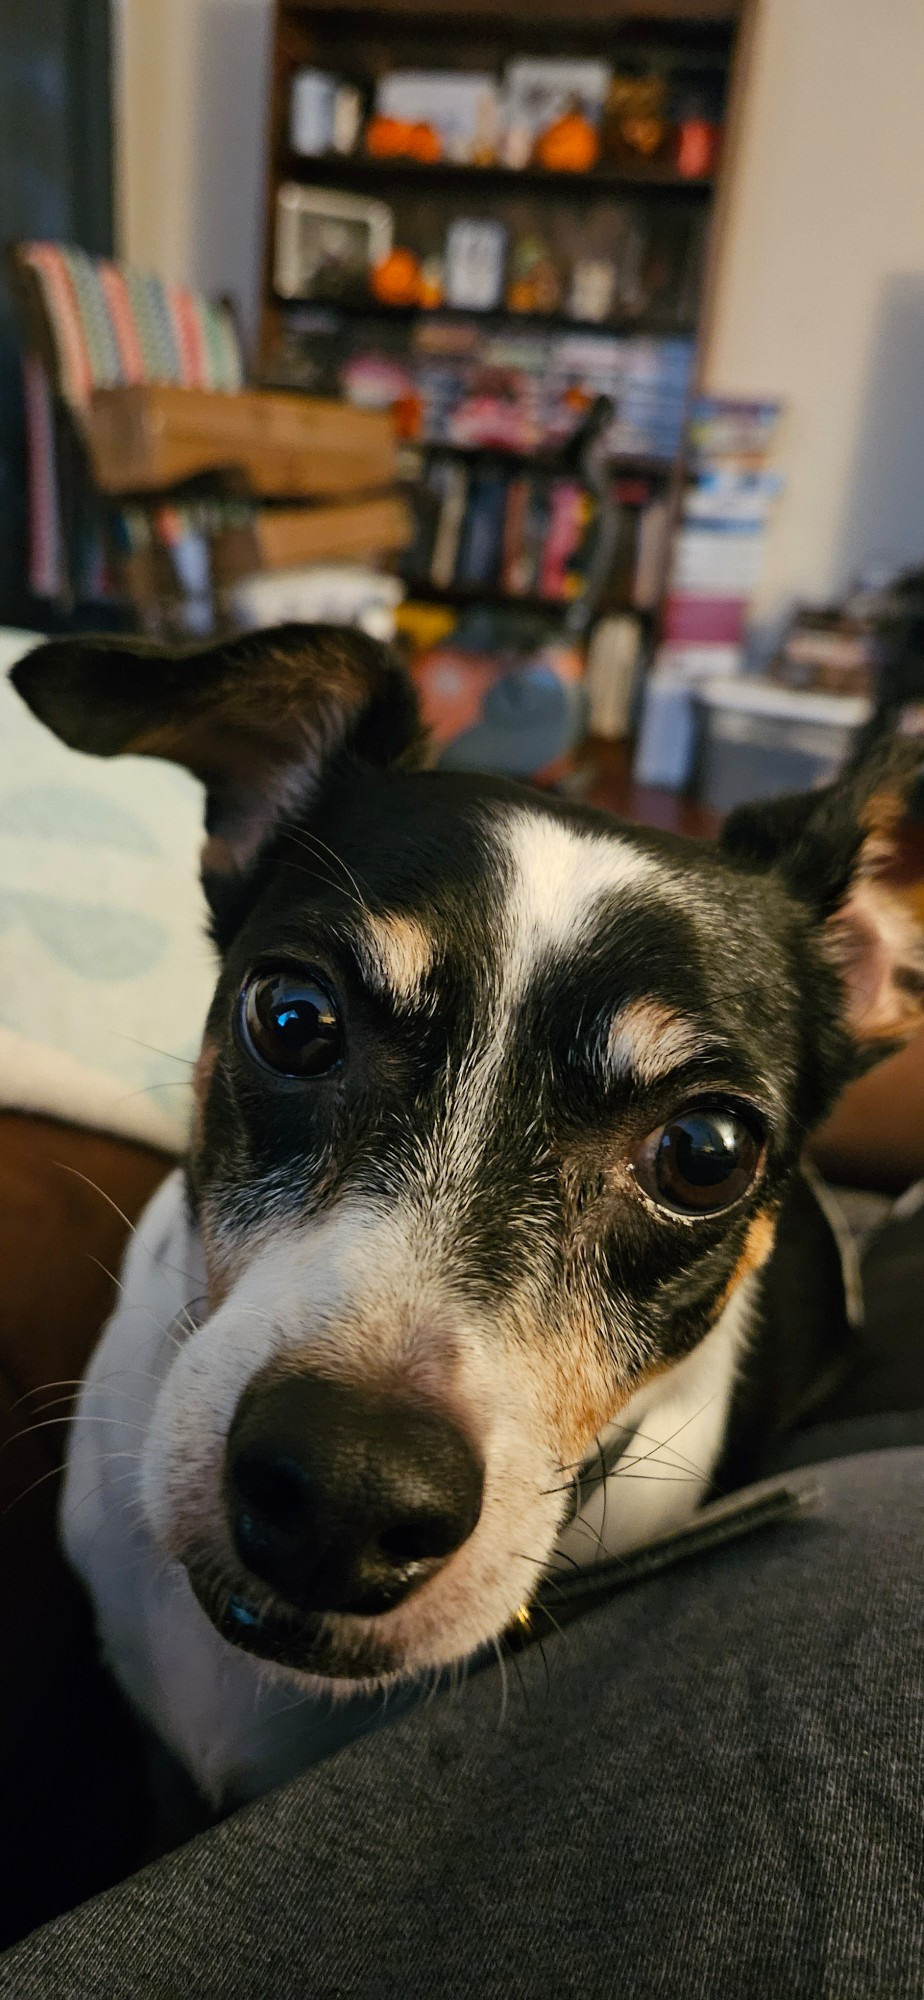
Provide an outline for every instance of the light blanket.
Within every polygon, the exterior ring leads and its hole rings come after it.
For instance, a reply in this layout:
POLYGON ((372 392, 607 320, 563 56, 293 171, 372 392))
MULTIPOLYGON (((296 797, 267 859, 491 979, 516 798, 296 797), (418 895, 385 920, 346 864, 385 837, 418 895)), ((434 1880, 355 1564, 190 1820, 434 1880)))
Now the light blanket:
POLYGON ((0 631, 0 1107, 44 1114, 155 1145, 174 1155, 184 1148, 191 1107, 190 1074, 216 973, 197 870, 203 813, 201 787, 188 774, 156 761, 136 758, 101 760, 69 751, 29 714, 7 679, 8 669, 39 640, 35 634, 0 631))

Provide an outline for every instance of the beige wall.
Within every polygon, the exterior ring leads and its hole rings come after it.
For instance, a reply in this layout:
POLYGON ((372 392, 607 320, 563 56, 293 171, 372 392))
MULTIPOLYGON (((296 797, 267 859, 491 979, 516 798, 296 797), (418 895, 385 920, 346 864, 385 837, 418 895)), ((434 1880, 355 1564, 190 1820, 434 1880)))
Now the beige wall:
MULTIPOLYGON (((898 561, 924 553, 924 0, 758 0, 758 24, 706 363, 706 386, 730 393, 781 395, 788 407, 778 457, 788 487, 773 524, 760 608, 768 612, 796 594, 820 597, 839 587, 856 564, 877 556, 898 561)), ((248 329, 256 326, 271 0, 114 0, 122 32, 116 72, 121 243, 125 254, 166 274, 236 294, 248 329)))
POLYGON ((263 223, 265 119, 268 101, 272 0, 114 0, 115 46, 114 78, 117 175, 117 228, 121 255, 172 280, 232 294, 239 306, 245 333, 252 336, 257 320, 263 223))
POLYGON ((781 395, 788 408, 777 457, 788 484, 771 532, 761 606, 768 611, 796 593, 819 597, 841 586, 855 566, 877 556, 900 561, 924 556, 924 0, 758 0, 757 32, 729 214, 721 248, 713 327, 706 359, 706 386, 717 391, 781 395))

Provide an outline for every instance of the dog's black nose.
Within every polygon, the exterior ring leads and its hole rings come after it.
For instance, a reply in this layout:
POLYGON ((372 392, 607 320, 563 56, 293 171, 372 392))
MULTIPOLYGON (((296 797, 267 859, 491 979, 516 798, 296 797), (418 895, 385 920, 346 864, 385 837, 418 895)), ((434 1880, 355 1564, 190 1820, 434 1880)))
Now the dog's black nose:
POLYGON ((226 1498, 236 1550, 248 1569, 301 1609, 373 1615, 387 1611, 427 1578, 470 1536, 480 1516, 483 1470, 464 1434, 434 1408, 420 1403, 397 1404, 367 1396, 355 1388, 313 1375, 293 1373, 255 1381, 241 1398, 228 1436, 225 1473, 226 1498))

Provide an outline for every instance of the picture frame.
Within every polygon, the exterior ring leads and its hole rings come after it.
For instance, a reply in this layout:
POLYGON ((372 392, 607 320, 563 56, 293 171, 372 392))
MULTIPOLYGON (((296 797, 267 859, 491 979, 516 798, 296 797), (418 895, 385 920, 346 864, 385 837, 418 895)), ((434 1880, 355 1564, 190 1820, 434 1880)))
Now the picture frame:
POLYGON ((444 284, 446 305, 460 309, 489 312, 498 308, 503 299, 508 233, 505 224, 492 219, 458 217, 448 226, 445 242, 445 269, 444 284))
POLYGON ((504 72, 502 97, 504 132, 503 150, 508 166, 521 167, 527 164, 533 146, 542 134, 575 105, 579 106, 581 115, 596 127, 600 124, 611 75, 609 64, 592 59, 523 57, 509 62, 504 72))
POLYGON ((366 296, 369 269, 389 254, 393 239, 393 217, 388 205, 378 200, 287 182, 278 189, 273 279, 276 294, 285 299, 354 299, 366 296))
POLYGON ((376 112, 381 116, 405 122, 427 124, 438 134, 444 159, 460 163, 476 162, 482 153, 492 156, 497 144, 501 103, 496 79, 488 72, 395 70, 379 80, 376 92, 376 112))

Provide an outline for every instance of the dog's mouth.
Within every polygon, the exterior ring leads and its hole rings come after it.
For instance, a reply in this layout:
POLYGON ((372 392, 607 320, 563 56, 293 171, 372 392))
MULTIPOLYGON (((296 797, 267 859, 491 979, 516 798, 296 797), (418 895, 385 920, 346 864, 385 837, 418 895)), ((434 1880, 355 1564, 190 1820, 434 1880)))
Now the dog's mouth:
POLYGON ((370 1621, 301 1612, 278 1599, 269 1599, 245 1580, 202 1575, 193 1562, 185 1565, 195 1597, 222 1639, 262 1660, 315 1678, 366 1683, 392 1679, 400 1668, 387 1647, 368 1630, 370 1621))

